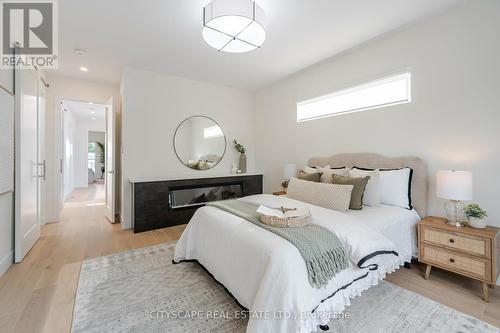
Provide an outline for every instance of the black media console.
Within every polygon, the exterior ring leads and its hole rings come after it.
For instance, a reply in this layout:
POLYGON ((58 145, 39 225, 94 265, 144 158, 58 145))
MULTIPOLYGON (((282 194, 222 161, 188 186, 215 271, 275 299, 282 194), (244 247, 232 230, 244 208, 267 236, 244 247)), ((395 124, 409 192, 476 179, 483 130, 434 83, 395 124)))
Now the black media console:
POLYGON ((263 174, 244 174, 240 175, 200 178, 190 178, 159 180, 132 180, 132 225, 135 233, 188 223, 195 211, 209 201, 225 200, 263 193, 263 174))

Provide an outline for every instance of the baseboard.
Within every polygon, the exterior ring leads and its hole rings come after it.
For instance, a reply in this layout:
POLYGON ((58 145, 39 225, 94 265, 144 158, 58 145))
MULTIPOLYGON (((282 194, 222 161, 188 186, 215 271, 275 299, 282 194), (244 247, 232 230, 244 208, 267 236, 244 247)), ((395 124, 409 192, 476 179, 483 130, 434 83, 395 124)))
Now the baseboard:
POLYGON ((14 261, 14 251, 12 250, 3 258, 1 259, 0 264, 0 276, 2 276, 9 268, 13 263, 14 261))

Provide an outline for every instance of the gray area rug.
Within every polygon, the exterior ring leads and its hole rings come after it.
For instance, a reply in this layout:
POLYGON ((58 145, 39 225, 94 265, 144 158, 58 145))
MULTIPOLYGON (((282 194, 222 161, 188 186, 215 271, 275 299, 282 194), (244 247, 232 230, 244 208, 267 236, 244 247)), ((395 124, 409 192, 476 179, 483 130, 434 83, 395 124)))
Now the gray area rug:
MULTIPOLYGON (((171 264, 175 242, 158 245, 83 261, 76 298, 72 328, 72 332, 209 332, 220 333, 245 332, 247 321, 230 314, 240 313, 241 309, 232 297, 196 263, 171 264)), ((331 332, 409 332, 500 332, 500 330, 490 325, 390 283, 383 282, 354 299, 343 320, 333 320, 329 323, 331 332)))

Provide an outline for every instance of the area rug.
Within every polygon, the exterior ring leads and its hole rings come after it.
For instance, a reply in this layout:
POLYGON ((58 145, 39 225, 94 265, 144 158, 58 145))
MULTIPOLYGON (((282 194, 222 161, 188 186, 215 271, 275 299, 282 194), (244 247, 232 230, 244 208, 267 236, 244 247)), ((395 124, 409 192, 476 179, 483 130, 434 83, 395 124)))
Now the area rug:
MULTIPOLYGON (((73 333, 88 332, 210 332, 219 333, 245 332, 247 321, 234 315, 224 315, 239 313, 243 310, 230 295, 197 263, 172 264, 175 242, 154 246, 86 260, 82 264, 75 304, 72 328, 73 333)), ((497 328, 479 320, 459 312, 388 282, 382 282, 353 300, 352 305, 347 308, 344 319, 332 320, 329 325, 332 332, 381 332, 500 332, 497 328)))

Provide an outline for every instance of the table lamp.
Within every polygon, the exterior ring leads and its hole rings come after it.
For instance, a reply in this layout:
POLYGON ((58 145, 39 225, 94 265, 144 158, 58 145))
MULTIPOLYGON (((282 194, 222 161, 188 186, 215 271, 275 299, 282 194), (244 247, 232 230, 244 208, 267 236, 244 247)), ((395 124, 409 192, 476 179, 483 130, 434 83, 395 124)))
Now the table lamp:
POLYGON ((465 221, 464 210, 465 206, 464 201, 472 200, 473 188, 473 176, 471 172, 467 171, 443 170, 438 170, 436 176, 436 193, 437 197, 447 200, 444 206, 448 220, 447 224, 459 227, 463 226, 465 221))

